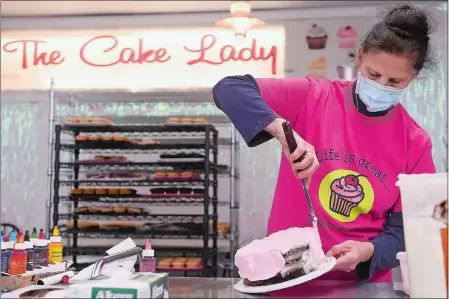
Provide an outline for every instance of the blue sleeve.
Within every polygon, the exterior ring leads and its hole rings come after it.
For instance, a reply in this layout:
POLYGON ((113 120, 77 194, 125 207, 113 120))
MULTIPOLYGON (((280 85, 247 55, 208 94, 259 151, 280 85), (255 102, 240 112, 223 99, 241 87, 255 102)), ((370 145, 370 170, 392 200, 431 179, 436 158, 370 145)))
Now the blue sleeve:
POLYGON ((400 265, 396 257, 397 252, 405 251, 405 244, 403 224, 402 212, 394 212, 389 216, 385 230, 377 237, 370 241, 374 246, 374 252, 371 260, 366 262, 359 263, 356 268, 357 277, 362 280, 370 280, 376 269, 383 269, 394 268, 400 265))
POLYGON ((250 75, 242 76, 230 76, 221 80, 214 86, 212 91, 214 100, 218 108, 224 112, 230 119, 239 133, 240 133, 248 146, 253 147, 261 144, 273 138, 268 132, 264 131, 265 127, 275 119, 279 117, 262 98, 260 89, 255 79, 250 75))

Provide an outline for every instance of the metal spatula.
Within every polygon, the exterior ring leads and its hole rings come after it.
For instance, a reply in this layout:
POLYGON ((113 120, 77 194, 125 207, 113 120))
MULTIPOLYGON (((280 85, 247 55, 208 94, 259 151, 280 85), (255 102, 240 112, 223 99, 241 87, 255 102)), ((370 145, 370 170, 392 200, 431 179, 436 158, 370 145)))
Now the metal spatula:
MULTIPOLYGON (((293 131, 289 122, 285 121, 282 125, 290 153, 292 153, 296 150, 297 146, 297 144, 294 136, 293 131)), ((313 227, 315 229, 319 239, 319 236, 317 224, 318 220, 315 214, 308 189, 305 182, 305 179, 301 179, 301 181, 305 195, 308 205, 313 227)), ((304 158, 306 154, 305 152, 300 158, 293 162, 296 162, 294 163, 301 162, 304 158)))

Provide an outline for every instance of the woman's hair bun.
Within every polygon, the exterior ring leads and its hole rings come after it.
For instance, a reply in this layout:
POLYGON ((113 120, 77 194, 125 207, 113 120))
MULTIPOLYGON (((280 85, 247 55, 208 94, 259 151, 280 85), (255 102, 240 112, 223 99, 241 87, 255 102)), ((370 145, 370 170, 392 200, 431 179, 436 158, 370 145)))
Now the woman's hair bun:
POLYGON ((430 34, 436 30, 438 24, 434 16, 428 11, 420 6, 405 4, 392 6, 381 10, 378 16, 378 21, 367 34, 362 42, 362 49, 364 53, 383 51, 396 55, 407 57, 415 70, 421 71, 424 68, 428 69, 435 65, 430 40, 430 34))
POLYGON ((390 10, 384 18, 384 22, 390 27, 398 29, 407 33, 412 36, 419 36, 426 37, 430 34, 432 26, 429 23, 430 18, 425 10, 406 4, 405 5, 397 6, 390 10))

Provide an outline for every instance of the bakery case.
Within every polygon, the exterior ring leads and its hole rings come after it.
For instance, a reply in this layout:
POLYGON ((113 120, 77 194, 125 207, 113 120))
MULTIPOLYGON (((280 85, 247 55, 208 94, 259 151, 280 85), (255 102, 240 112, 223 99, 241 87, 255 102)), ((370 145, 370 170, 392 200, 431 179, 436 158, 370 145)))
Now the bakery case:
MULTIPOLYGON (((218 153, 221 146, 232 145, 235 132, 231 132, 231 138, 220 138, 216 123, 223 124, 229 121, 223 116, 175 116, 177 117, 158 116, 131 121, 125 117, 64 117, 54 123, 52 150, 53 160, 51 226, 58 225, 65 241, 64 256, 71 257, 78 271, 92 262, 85 262, 85 256, 102 256, 111 245, 129 237, 135 240, 150 239, 154 247, 158 269, 182 276, 234 276, 232 258, 238 245, 238 237, 236 230, 238 217, 232 214, 238 212, 236 201, 219 200, 219 177, 230 179, 232 194, 236 191, 234 185, 237 174, 234 166, 218 163, 218 153), (231 208, 231 221, 219 222, 218 207, 231 208), (230 242, 229 251, 220 250, 218 243, 225 241, 230 242), (159 246, 157 240, 167 241, 159 246)), ((236 164, 235 157, 231 164, 236 164)))

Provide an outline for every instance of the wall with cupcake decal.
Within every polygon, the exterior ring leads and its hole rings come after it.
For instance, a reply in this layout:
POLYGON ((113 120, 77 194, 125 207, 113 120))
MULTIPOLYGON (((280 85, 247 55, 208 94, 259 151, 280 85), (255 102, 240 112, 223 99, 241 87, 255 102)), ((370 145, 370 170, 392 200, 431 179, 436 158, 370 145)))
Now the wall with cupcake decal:
MULTIPOLYGON (((2 188, 2 199, 15 198, 14 202, 10 200, 3 206, 2 220, 28 226, 44 226, 45 217, 35 220, 36 213, 45 213, 45 205, 47 141, 47 105, 48 98, 46 94, 38 98, 31 93, 27 93, 17 100, 7 100, 2 95, 2 126, 1 143, 2 161, 1 184, 9 188, 2 188)), ((369 17, 336 18, 310 20, 304 19, 278 22, 270 21, 269 25, 284 25, 286 34, 286 49, 284 57, 286 77, 296 77, 310 74, 335 80, 354 80, 357 73, 356 62, 361 39, 375 20, 369 17)), ((265 234, 276 182, 281 151, 277 142, 271 141, 257 148, 248 148, 242 141, 240 145, 240 239, 242 243, 265 234)), ((442 138, 447 135, 444 124, 446 124, 446 88, 447 68, 440 67, 429 79, 417 82, 410 90, 404 103, 409 112, 427 131, 431 137, 434 145, 434 159, 439 171, 444 169, 443 159, 446 155, 446 148, 442 138)), ((188 115, 207 117, 221 115, 220 111, 213 105, 209 92, 203 101, 170 103, 165 101, 134 102, 132 96, 127 103, 94 103, 98 109, 92 109, 92 104, 80 103, 70 107, 63 104, 58 105, 57 114, 65 117, 73 111, 76 115, 97 116, 100 110, 122 117, 140 117, 188 115)), ((435 10, 441 19, 436 39, 442 45, 447 45, 447 14, 435 10)), ((220 163, 229 162, 229 152, 224 150, 220 152, 220 163)), ((226 199, 229 192, 226 181, 218 195, 226 199)), ((229 220, 225 218, 219 221, 229 220)))
POLYGON ((286 65, 288 76, 298 76, 311 75, 320 78, 327 78, 333 80, 354 80, 357 75, 357 54, 363 34, 368 30, 370 22, 365 18, 349 18, 344 19, 325 19, 297 21, 293 24, 287 24, 287 65, 286 65))

